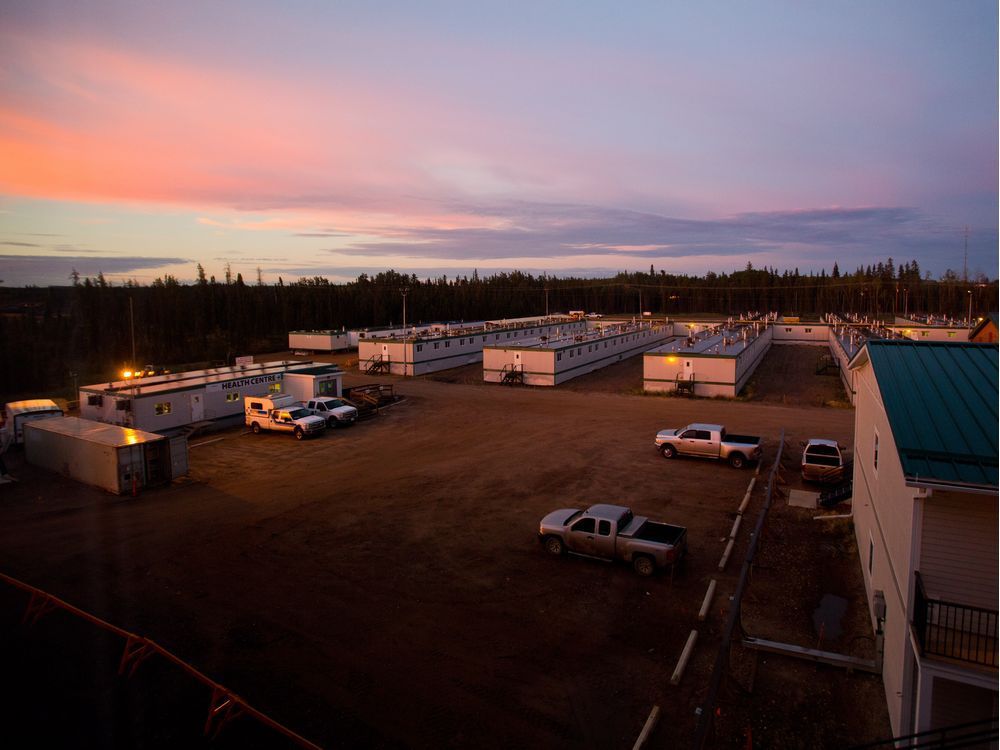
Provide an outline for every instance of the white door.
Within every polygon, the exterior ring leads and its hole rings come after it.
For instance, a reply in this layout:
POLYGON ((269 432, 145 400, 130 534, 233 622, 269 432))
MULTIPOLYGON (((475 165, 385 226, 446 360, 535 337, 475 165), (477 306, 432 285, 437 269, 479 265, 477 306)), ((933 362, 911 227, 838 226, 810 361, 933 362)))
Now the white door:
POLYGON ((389 353, 388 344, 382 344, 382 355, 383 361, 390 361, 389 353))
POLYGON ((693 361, 689 360, 685 360, 684 373, 684 380, 693 380, 694 370, 693 365, 693 361))
POLYGON ((192 394, 191 399, 191 421, 194 422, 202 421, 204 418, 204 409, 203 398, 201 394, 192 394))

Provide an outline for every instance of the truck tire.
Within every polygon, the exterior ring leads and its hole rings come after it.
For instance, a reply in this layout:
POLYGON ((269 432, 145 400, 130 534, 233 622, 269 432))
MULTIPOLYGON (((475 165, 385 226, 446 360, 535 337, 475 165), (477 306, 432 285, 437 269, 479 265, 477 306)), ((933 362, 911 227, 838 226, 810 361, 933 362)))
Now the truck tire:
POLYGON ((304 432, 301 427, 296 427, 294 431, 294 435, 297 440, 303 440, 305 436, 304 432))
POLYGON ((729 455, 729 462, 732 467, 738 469, 743 468, 746 464, 746 459, 744 455, 740 453, 736 452, 729 455))
POLYGON ((544 540, 544 549, 550 554, 554 556, 562 556, 565 552, 565 547, 562 539, 556 536, 547 536, 544 540))
POLYGON ((637 554, 633 558, 632 562, 633 568, 638 575, 645 577, 650 577, 655 571, 655 563, 653 559, 646 555, 637 554))
POLYGON ((258 423, 254 422, 251 425, 251 430, 253 434, 259 434, 261 430, 260 426, 258 423))
POLYGON ((667 459, 671 459, 675 458, 677 454, 676 449, 672 445, 668 444, 661 445, 661 453, 663 457, 667 459))

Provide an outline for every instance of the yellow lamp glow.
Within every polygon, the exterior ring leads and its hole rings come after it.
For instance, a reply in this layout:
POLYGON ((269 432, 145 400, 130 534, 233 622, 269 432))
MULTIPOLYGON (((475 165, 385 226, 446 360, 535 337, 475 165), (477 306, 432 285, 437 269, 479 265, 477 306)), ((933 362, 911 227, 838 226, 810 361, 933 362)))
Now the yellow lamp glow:
POLYGON ((122 375, 124 379, 128 379, 132 377, 132 372, 128 370, 124 371, 123 371, 122 375))

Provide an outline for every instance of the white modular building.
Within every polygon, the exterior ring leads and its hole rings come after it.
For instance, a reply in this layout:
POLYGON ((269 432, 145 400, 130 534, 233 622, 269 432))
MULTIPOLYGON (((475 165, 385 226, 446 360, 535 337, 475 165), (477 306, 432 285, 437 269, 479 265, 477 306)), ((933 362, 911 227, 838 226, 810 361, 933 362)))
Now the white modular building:
POLYGON ((887 326, 895 335, 916 341, 946 341, 959 342, 968 340, 969 334, 973 327, 968 321, 925 316, 918 318, 910 318, 896 317, 892 325, 887 326))
POLYGON ((824 346, 828 345, 830 325, 824 322, 815 323, 789 322, 778 320, 771 324, 773 331, 773 341, 775 345, 784 344, 824 346))
POLYGON ((342 351, 351 348, 349 331, 341 330, 316 330, 291 331, 288 335, 288 344, 289 350, 309 353, 342 351))
POLYGON ((488 343, 483 350, 483 375, 486 382, 518 382, 530 385, 552 386, 618 362, 641 353, 672 337, 673 329, 671 325, 661 322, 645 322, 588 327, 563 331, 560 336, 543 338, 536 337, 519 341, 488 343))
POLYGON ((115 425, 103 424, 75 417, 61 417, 29 423, 24 430, 26 459, 29 463, 120 495, 136 493, 144 488, 167 484, 174 478, 187 473, 187 442, 183 437, 169 440, 164 436, 115 425))
POLYGON ((79 390, 81 416, 85 419, 155 432, 175 431, 192 424, 202 424, 216 421, 242 419, 244 397, 285 391, 287 375, 294 374, 288 385, 307 396, 340 394, 343 371, 336 365, 294 361, 276 361, 169 374, 86 386, 79 390))
POLYGON ((297 401, 306 401, 320 396, 337 397, 342 396, 342 385, 343 371, 336 365, 321 364, 285 371, 284 376, 284 392, 291 394, 297 401))
POLYGON ((751 323, 732 328, 708 329, 694 335, 675 340, 646 352, 643 357, 643 389, 648 392, 686 392, 705 397, 736 397, 771 347, 774 330, 772 326, 751 323))
POLYGON ((400 338, 382 338, 362 339, 359 343, 359 370, 371 373, 380 372, 401 375, 420 375, 484 361, 484 347, 505 344, 513 345, 523 341, 544 339, 587 332, 587 321, 574 321, 561 316, 547 318, 534 318, 462 327, 450 325, 444 330, 400 338))

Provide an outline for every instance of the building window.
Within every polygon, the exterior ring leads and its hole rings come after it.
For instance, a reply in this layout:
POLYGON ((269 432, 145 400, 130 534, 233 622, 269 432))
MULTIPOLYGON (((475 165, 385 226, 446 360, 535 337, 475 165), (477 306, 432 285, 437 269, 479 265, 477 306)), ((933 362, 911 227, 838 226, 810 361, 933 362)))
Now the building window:
POLYGON ((237 392, 230 392, 226 394, 226 402, 235 402, 240 400, 240 394, 237 392))
POLYGON ((164 402, 155 404, 155 415, 167 415, 171 413, 171 402, 164 402))
POLYGON ((439 349, 439 342, 435 342, 434 344, 434 348, 435 350, 439 349))
POLYGON ((87 404, 90 406, 103 406, 103 395, 88 395, 87 400, 87 404))
POLYGON ((422 352, 422 345, 418 344, 416 347, 416 351, 418 352, 422 352))
POLYGON ((444 344, 445 344, 445 348, 450 348, 450 341, 445 341, 444 344))
POLYGON ((805 328, 804 330, 807 334, 812 332, 812 329, 810 328, 805 328))
POLYGON ((786 333, 790 333, 792 332, 792 328, 790 328, 786 327, 785 330, 786 333))
POLYGON ((874 445, 873 466, 876 472, 878 468, 879 448, 879 436, 876 430, 874 437, 874 445))
POLYGON ((483 336, 482 339, 483 342, 485 343, 487 340, 487 336, 483 336))
POLYGON ((927 337, 929 336, 929 332, 927 331, 922 331, 921 333, 921 337, 927 337))
POLYGON ((577 354, 580 355, 582 354, 582 347, 577 349, 577 354))
POLYGON ((569 357, 572 358, 574 357, 574 352, 571 348, 571 350, 569 350, 569 357))
POLYGON ((953 331, 949 331, 948 333, 947 331, 947 337, 950 338, 954 338, 956 334, 957 333, 953 331))
POLYGON ((318 395, 321 396, 336 396, 336 379, 327 379, 329 380, 320 381, 317 385, 318 395))
POLYGON ((277 382, 275 383, 271 383, 268 388, 268 393, 280 393, 282 389, 282 383, 277 382))
POLYGON ((561 361, 562 359, 562 353, 560 352, 561 353, 557 353, 557 361, 561 361))

